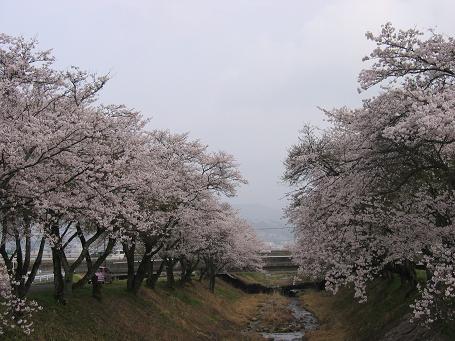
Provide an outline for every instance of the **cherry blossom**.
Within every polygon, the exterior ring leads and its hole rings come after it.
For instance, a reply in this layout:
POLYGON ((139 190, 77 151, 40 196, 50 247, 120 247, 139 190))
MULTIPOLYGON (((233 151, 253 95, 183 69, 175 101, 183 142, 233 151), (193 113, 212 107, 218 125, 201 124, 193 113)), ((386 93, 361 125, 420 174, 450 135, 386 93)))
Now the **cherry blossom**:
POLYGON ((432 32, 426 38, 418 30, 398 31, 390 24, 386 24, 379 35, 367 34, 367 38, 375 42, 378 47, 364 60, 369 62, 369 67, 360 73, 359 81, 363 90, 378 84, 382 87, 379 94, 363 101, 362 107, 355 109, 343 108, 324 111, 331 125, 326 131, 306 126, 300 133, 299 142, 290 149, 284 177, 295 189, 287 213, 296 230, 297 238, 295 256, 302 272, 326 279, 328 289, 335 292, 342 286, 354 284, 355 296, 361 301, 367 300, 367 283, 388 272, 398 272, 404 285, 409 285, 411 289, 417 285, 416 268, 425 269, 428 281, 420 288, 422 296, 413 305, 415 318, 430 322, 452 317, 451 299, 455 274, 452 259, 454 245, 453 220, 455 129, 453 52, 455 48, 454 40, 432 32))

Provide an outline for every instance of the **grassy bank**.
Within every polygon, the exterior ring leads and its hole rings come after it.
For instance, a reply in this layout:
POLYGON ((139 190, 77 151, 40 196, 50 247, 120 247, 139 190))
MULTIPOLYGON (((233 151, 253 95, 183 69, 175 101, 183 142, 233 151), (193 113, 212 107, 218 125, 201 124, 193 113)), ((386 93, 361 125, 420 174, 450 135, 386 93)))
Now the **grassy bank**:
POLYGON ((36 314, 34 334, 28 338, 18 333, 10 332, 6 335, 6 339, 13 340, 172 340, 253 340, 258 339, 257 335, 242 333, 248 322, 255 314, 260 304, 266 299, 266 295, 248 295, 217 280, 216 292, 212 295, 206 288, 206 284, 197 282, 174 290, 167 290, 160 284, 156 291, 144 288, 137 297, 125 292, 125 283, 121 281, 103 287, 103 301, 99 302, 91 297, 89 288, 78 291, 66 306, 55 304, 51 291, 32 294, 32 298, 38 301, 44 310, 36 314))
MULTIPOLYGON (((391 280, 377 280, 368 287, 368 302, 361 304, 356 302, 353 298, 353 289, 343 289, 335 296, 327 292, 307 291, 301 296, 301 300, 306 308, 314 313, 319 319, 321 324, 320 329, 307 334, 308 341, 315 341, 370 340, 379 340, 390 330, 407 321, 411 310, 409 306, 414 300, 416 292, 409 293, 409 289, 402 287, 399 279, 396 277, 391 280)), ((440 335, 437 339, 453 339, 452 326, 447 325, 432 332, 428 335, 440 335)))
MULTIPOLYGON (((300 297, 303 306, 315 314, 320 323, 320 329, 306 333, 307 341, 346 341, 379 340, 388 332, 392 330, 403 330, 407 333, 406 328, 401 328, 408 322, 411 309, 409 306, 415 299, 417 292, 402 286, 397 276, 389 280, 377 280, 368 287, 368 302, 361 304, 353 299, 354 290, 347 288, 342 289, 335 296, 328 292, 312 290, 306 290, 300 297)), ((236 273, 235 275, 248 283, 258 283, 269 286, 289 284, 292 280, 295 273, 278 272, 276 273, 236 273)), ((418 327, 409 332, 407 340, 455 340, 455 326, 451 324, 438 326, 432 331, 428 331, 424 328, 418 327), (414 334, 417 338, 412 338, 414 334)), ((419 280, 423 282, 426 278, 420 278, 425 275, 419 272, 419 280)), ((401 340, 400 336, 391 339, 401 340)), ((414 329, 414 325, 408 329, 414 329)))
MULTIPOLYGON (((168 291, 160 281, 157 290, 143 288, 137 297, 126 292, 124 280, 103 287, 103 297, 101 302, 92 298, 89 287, 76 292, 66 306, 55 304, 51 291, 40 291, 31 295, 44 309, 35 315, 35 332, 29 337, 10 331, 3 339, 14 340, 260 340, 259 335, 252 333, 244 333, 250 321, 258 321, 255 330, 278 330, 290 323, 292 317, 287 305, 288 299, 280 295, 246 294, 218 279, 215 294, 211 294, 207 289, 207 284, 198 282, 168 291)), ((409 304, 413 301, 415 293, 410 293, 408 289, 401 287, 399 279, 379 280, 369 286, 369 301, 363 305, 353 301, 353 291, 345 288, 334 296, 327 292, 307 290, 300 296, 303 306, 314 313, 320 322, 320 329, 306 334, 308 341, 378 340, 389 330, 399 326, 410 311, 409 304)), ((258 273, 244 273, 236 275, 249 282, 270 285, 285 284, 293 275, 285 272, 268 274, 258 273)), ((454 326, 446 324, 443 331, 449 340, 455 339, 454 326)))
POLYGON ((232 273, 237 277, 242 280, 246 283, 250 284, 255 283, 261 284, 268 287, 275 286, 281 286, 288 285, 292 284, 296 275, 296 271, 273 271, 269 272, 238 272, 232 273))

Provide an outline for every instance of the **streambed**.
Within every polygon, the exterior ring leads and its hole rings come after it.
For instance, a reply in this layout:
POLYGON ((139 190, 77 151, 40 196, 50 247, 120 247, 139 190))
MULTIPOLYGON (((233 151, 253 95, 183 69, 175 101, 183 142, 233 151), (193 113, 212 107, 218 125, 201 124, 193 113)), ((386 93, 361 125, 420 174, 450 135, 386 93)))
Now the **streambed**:
POLYGON ((287 300, 289 300, 288 307, 292 311, 293 320, 288 322, 286 326, 278 329, 280 330, 264 330, 261 327, 261 317, 263 308, 260 310, 257 318, 250 322, 249 330, 253 330, 260 333, 265 338, 269 340, 280 341, 297 341, 304 340, 305 332, 317 329, 319 325, 317 319, 313 314, 302 307, 298 298, 292 297, 287 300))

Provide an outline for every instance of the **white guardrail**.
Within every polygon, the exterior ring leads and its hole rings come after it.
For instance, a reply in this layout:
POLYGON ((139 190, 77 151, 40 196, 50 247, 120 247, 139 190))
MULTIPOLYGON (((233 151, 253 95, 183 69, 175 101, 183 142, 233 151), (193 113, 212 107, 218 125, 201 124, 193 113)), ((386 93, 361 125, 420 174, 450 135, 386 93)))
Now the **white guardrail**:
POLYGON ((35 284, 42 283, 46 283, 53 282, 54 276, 55 275, 51 273, 49 274, 44 274, 36 275, 33 282, 35 284))

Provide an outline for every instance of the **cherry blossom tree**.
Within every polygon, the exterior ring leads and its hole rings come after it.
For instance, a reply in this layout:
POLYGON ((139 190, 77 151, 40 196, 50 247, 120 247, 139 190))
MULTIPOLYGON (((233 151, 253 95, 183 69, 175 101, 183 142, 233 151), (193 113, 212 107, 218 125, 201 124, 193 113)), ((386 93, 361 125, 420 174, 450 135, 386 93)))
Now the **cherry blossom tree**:
POLYGON ((0 252, 9 271, 14 279, 12 285, 19 296, 23 297, 27 292, 39 266, 46 238, 52 248, 56 299, 63 300, 64 288, 71 290, 73 270, 85 260, 89 270, 78 285, 85 283, 96 270, 112 248, 120 228, 117 223, 120 218, 137 219, 138 212, 131 194, 140 184, 142 174, 138 174, 138 164, 142 162, 141 154, 145 149, 148 134, 143 130, 144 122, 139 114, 122 106, 104 106, 96 104, 96 96, 108 78, 92 76, 74 67, 61 73, 53 68, 53 58, 48 51, 37 51, 36 42, 2 35, 0 55, 1 119, 1 131, 0 212, 2 219, 2 240, 0 252), (109 235, 107 251, 93 263, 89 256, 89 247, 98 239, 109 235), (79 239, 83 251, 73 264, 68 264, 64 251, 66 246, 79 239), (30 258, 32 231, 42 233, 38 255, 32 267, 30 258), (15 245, 13 255, 7 253, 7 246, 15 245), (65 280, 61 269, 65 268, 65 280), (17 265, 13 269, 13 259, 17 265))
POLYGON ((227 203, 218 203, 219 208, 209 211, 209 217, 203 220, 206 225, 202 232, 200 245, 202 246, 199 252, 200 256, 203 260, 205 268, 205 272, 209 279, 209 290, 214 293, 216 274, 223 271, 232 270, 249 270, 256 271, 262 268, 262 261, 260 254, 264 247, 258 239, 251 226, 244 220, 239 217, 237 213, 227 203))
POLYGON ((32 317, 35 312, 42 309, 35 301, 31 301, 17 296, 13 287, 11 287, 12 280, 4 263, 0 262, 0 335, 4 334, 5 329, 13 328, 18 328, 28 335, 33 331, 33 322, 32 317))
POLYGON ((415 272, 417 266, 427 271, 427 281, 413 307, 415 317, 431 322, 453 317, 452 300, 454 268, 451 258, 454 246, 453 222, 454 168, 454 55, 455 45, 454 40, 432 32, 424 39, 418 30, 398 31, 390 24, 385 24, 378 36, 368 33, 367 38, 375 42, 378 47, 364 60, 370 62, 370 67, 360 73, 359 81, 363 91, 380 83, 381 89, 379 94, 364 101, 362 107, 357 109, 340 108, 324 112, 332 124, 325 132, 306 126, 301 133, 299 142, 290 149, 286 165, 285 179, 296 188, 287 212, 296 229, 297 237, 296 258, 302 270, 315 276, 324 276, 329 289, 336 291, 341 286, 353 283, 356 289, 356 296, 361 300, 367 300, 366 283, 388 271, 398 272, 404 283, 413 287, 417 284, 415 272))
POLYGON ((251 230, 230 208, 218 202, 218 197, 235 195, 237 186, 245 182, 233 157, 225 152, 209 152, 207 146, 189 138, 187 134, 173 134, 167 131, 147 131, 141 114, 122 105, 101 105, 97 97, 109 77, 92 75, 75 67, 62 71, 56 70, 51 52, 39 50, 36 42, 1 34, 0 39, 0 252, 3 261, 0 265, 0 324, 19 326, 28 334, 31 330, 30 315, 39 308, 25 298, 39 268, 46 245, 52 249, 55 299, 64 304, 72 291, 85 285, 117 244, 121 244, 125 252, 128 268, 127 289, 136 294, 147 274, 152 283, 153 275, 152 259, 161 249, 170 279, 177 261, 181 262, 187 278, 202 257, 212 274, 225 268, 259 264, 257 250, 259 244, 251 230), (103 240, 107 240, 107 245, 101 255, 95 258, 90 253, 103 240), (68 249, 76 244, 81 251, 72 262, 68 255, 68 249), (84 263, 87 269, 80 280, 74 284, 74 274, 84 263), (138 252, 141 259, 136 269, 135 261, 138 252), (32 249, 37 249, 36 257, 32 257, 32 249))
MULTIPOLYGON (((222 152, 216 153, 208 153, 207 148, 198 141, 191 141, 186 134, 172 134, 166 131, 154 131, 152 135, 150 150, 151 155, 160 155, 159 159, 154 157, 154 166, 158 170, 154 173, 159 175, 159 181, 153 177, 151 184, 161 184, 157 190, 150 186, 143 186, 137 193, 138 204, 142 209, 142 220, 139 220, 137 225, 129 225, 129 230, 123 244, 128 264, 128 279, 127 286, 130 291, 137 292, 146 276, 152 273, 151 265, 153 256, 165 246, 169 248, 179 242, 177 226, 187 213, 192 211, 188 208, 200 199, 210 193, 216 193, 231 196, 235 194, 236 187, 245 181, 241 176, 232 156, 222 152), (137 270, 134 267, 134 256, 137 243, 141 243, 145 250, 137 270)), ((167 258, 169 277, 176 261, 167 258)))
MULTIPOLYGON (((52 70, 53 58, 48 51, 36 51, 36 41, 27 42, 22 38, 14 38, 2 35, 0 41, 2 49, 0 53, 1 65, 0 80, 2 113, 1 118, 1 155, 0 194, 2 222, 2 243, 0 251, 7 267, 10 272, 15 271, 14 280, 17 293, 21 296, 25 295, 38 267, 41 256, 40 252, 31 270, 31 275, 27 281, 24 280, 30 264, 30 252, 31 226, 35 219, 41 216, 49 196, 59 187, 66 184, 79 175, 80 169, 74 168, 74 172, 59 173, 58 169, 69 165, 57 164, 55 159, 71 161, 71 150, 77 145, 90 138, 83 125, 87 123, 83 118, 89 115, 79 107, 84 100, 91 102, 93 96, 104 84, 105 78, 92 78, 76 69, 63 73, 52 70), (18 266, 13 270, 11 259, 5 249, 9 237, 13 238, 16 248, 14 253, 18 266), (25 239, 25 258, 23 255, 21 238, 25 239)), ((40 251, 44 245, 44 234, 41 238, 40 251)))

